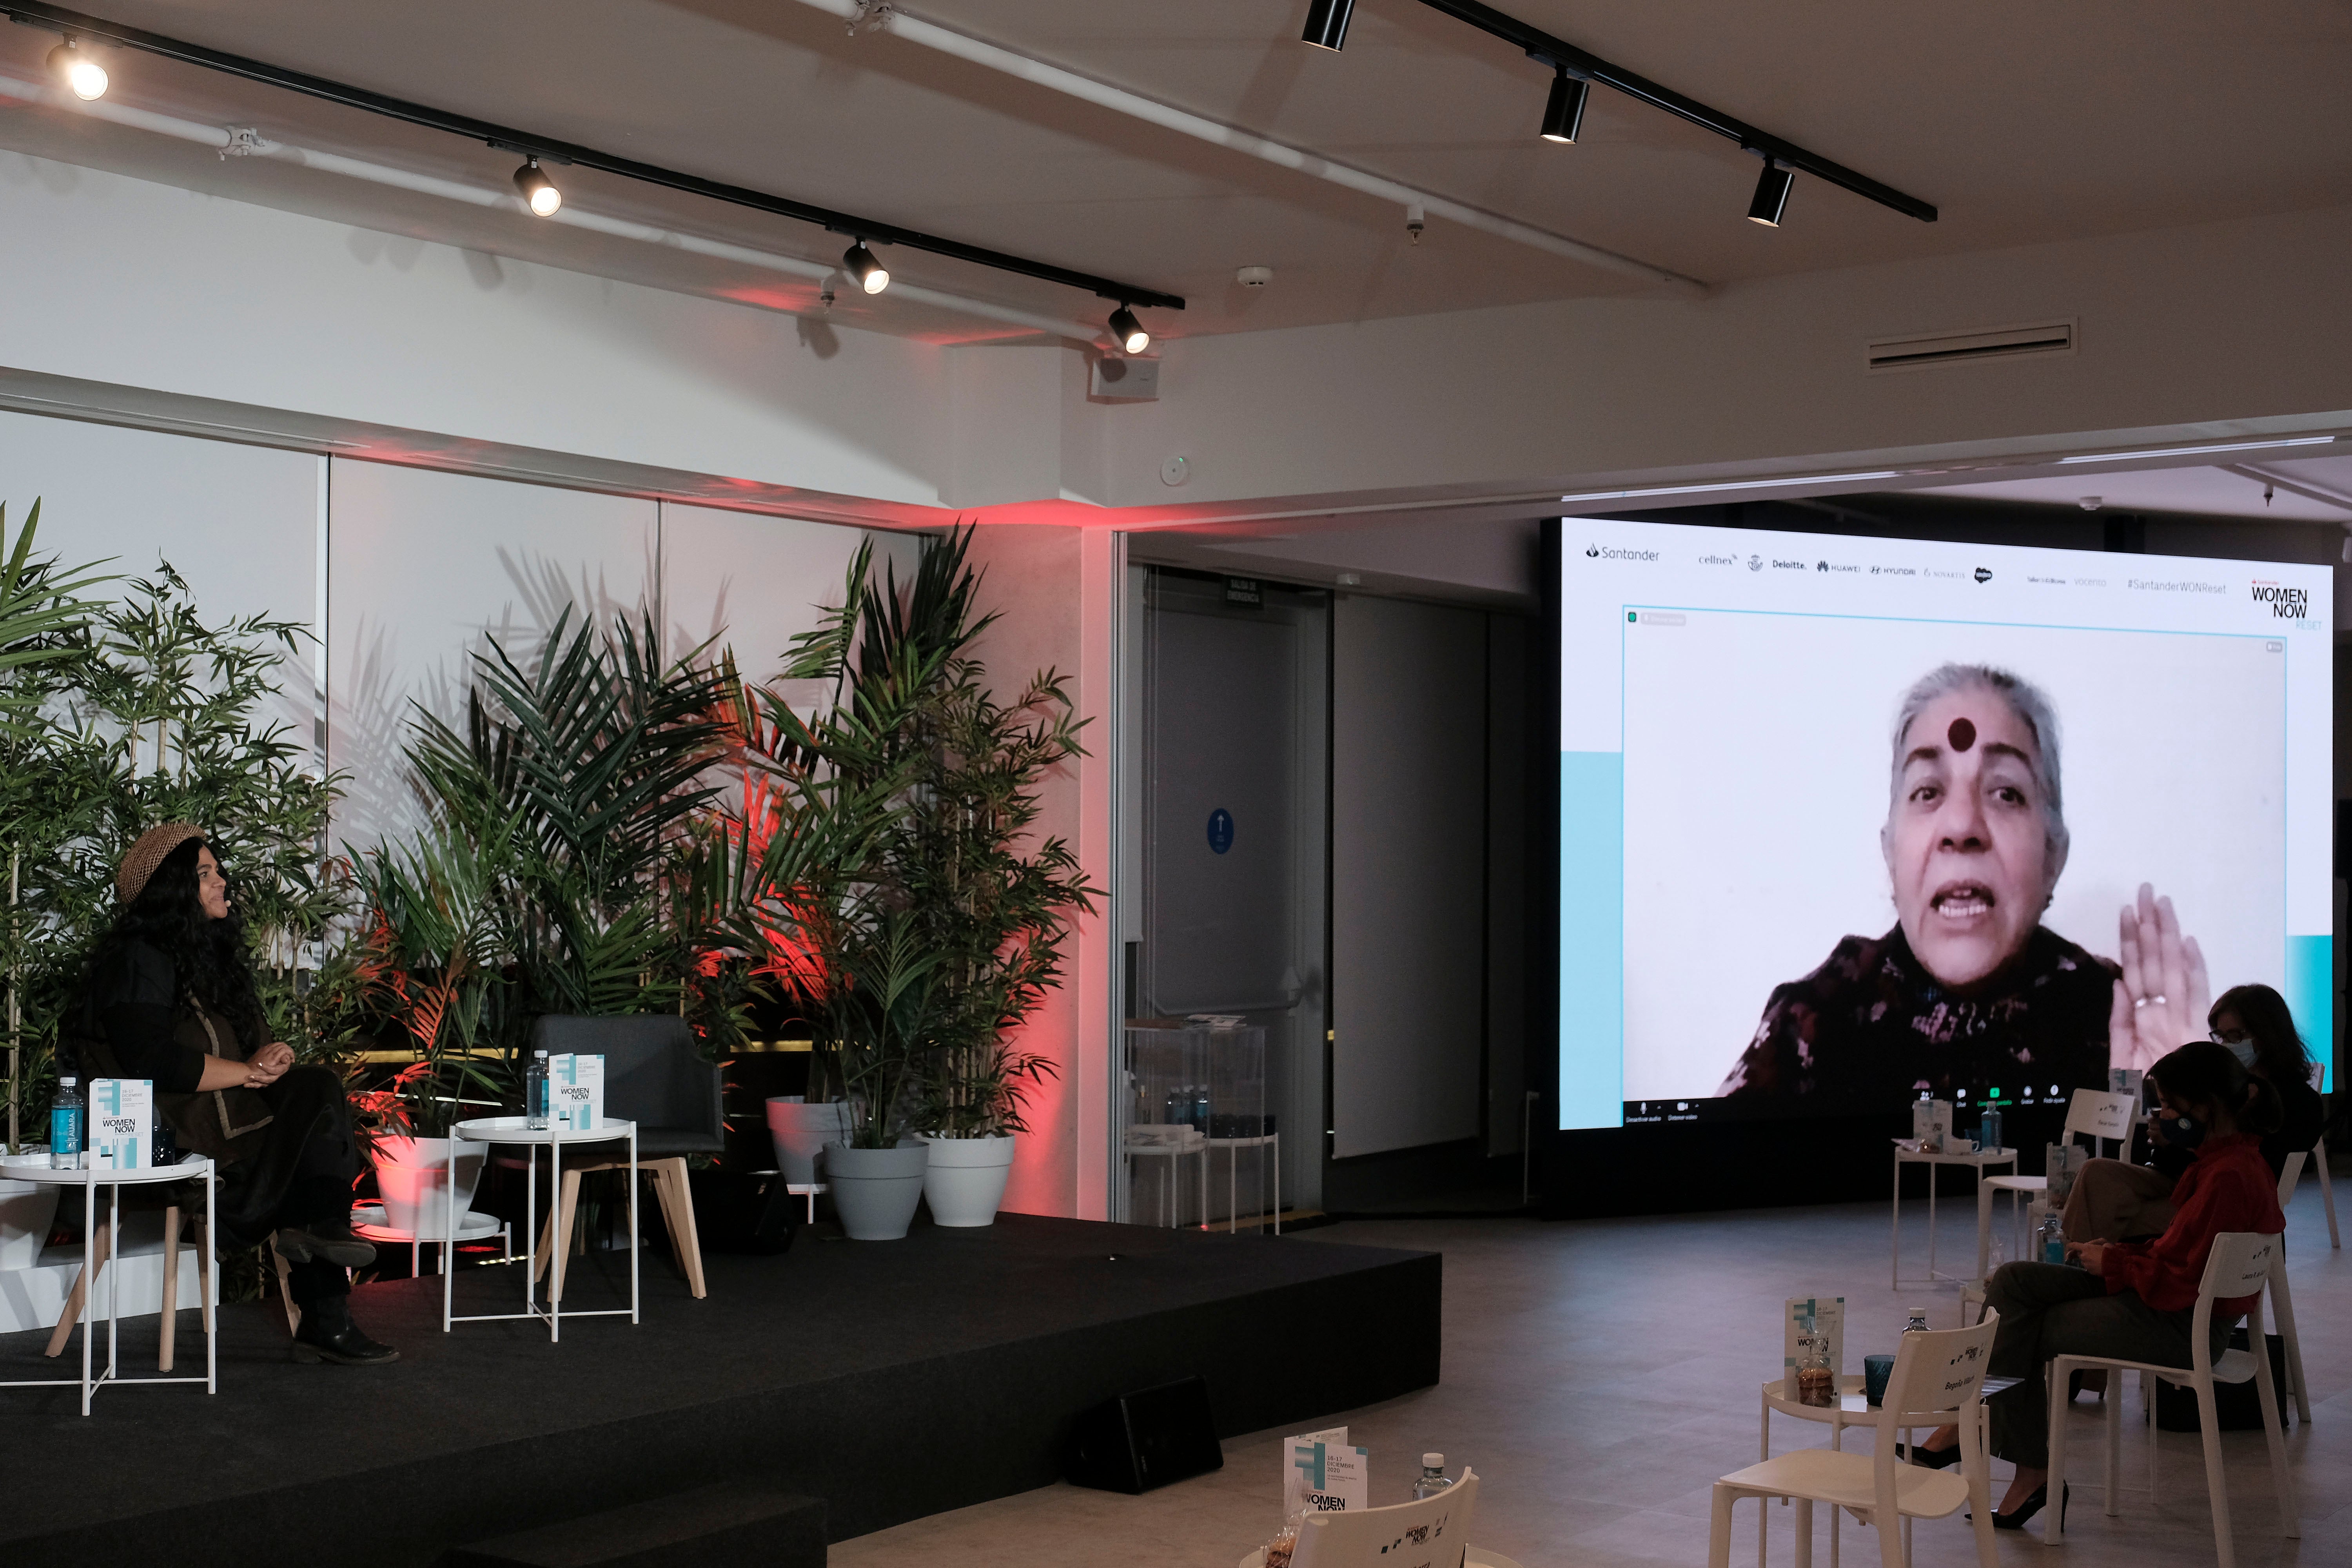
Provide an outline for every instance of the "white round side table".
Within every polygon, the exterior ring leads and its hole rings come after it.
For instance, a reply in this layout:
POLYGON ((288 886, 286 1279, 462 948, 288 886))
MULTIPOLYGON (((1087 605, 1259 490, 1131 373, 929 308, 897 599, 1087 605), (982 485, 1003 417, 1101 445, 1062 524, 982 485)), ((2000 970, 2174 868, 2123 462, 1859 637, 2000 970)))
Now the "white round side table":
POLYGON ((82 1342, 80 1378, 12 1380, 0 1386, 79 1386, 81 1414, 88 1417, 97 1388, 108 1384, 203 1383, 208 1394, 216 1392, 216 1313, 205 1313, 206 1371, 203 1376, 122 1377, 119 1373, 120 1188, 201 1179, 205 1188, 205 1246, 214 1246, 216 1166, 210 1158, 191 1154, 177 1165, 136 1169, 63 1169, 10 1163, 5 1178, 45 1185, 82 1187, 85 1196, 82 1342), (96 1324, 97 1196, 100 1188, 115 1188, 108 1206, 108 1256, 116 1265, 107 1275, 107 1329, 109 1346, 104 1370, 94 1373, 92 1337, 96 1324))
MULTIPOLYGON (((553 1126, 531 1129, 523 1116, 504 1116, 458 1121, 447 1144, 442 1250, 445 1333, 457 1321, 534 1319, 547 1322, 551 1342, 559 1342, 562 1318, 627 1314, 634 1324, 640 1321, 636 1123, 611 1119, 595 1128, 574 1131, 553 1126), (551 1162, 551 1210, 560 1209, 562 1148, 571 1144, 609 1142, 625 1138, 629 1150, 628 1222, 630 1239, 630 1306, 625 1309, 575 1310, 567 1314, 562 1307, 562 1283, 570 1246, 570 1236, 550 1236, 550 1296, 544 1308, 539 1302, 536 1267, 526 1273, 523 1312, 457 1315, 452 1312, 452 1268, 457 1227, 455 1223, 455 1165, 458 1142, 550 1147, 551 1162)), ((536 1247, 536 1158, 528 1161, 526 1244, 536 1247)))

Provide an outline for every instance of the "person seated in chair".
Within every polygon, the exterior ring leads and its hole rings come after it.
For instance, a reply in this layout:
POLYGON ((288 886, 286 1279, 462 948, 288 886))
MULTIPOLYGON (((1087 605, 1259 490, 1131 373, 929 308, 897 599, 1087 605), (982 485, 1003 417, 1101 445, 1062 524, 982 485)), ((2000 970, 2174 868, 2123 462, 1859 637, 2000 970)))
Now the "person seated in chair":
MULTIPOLYGON (((2276 1180, 2292 1152, 2306 1152, 2317 1142, 2326 1119, 2323 1097, 2309 1084, 2310 1058, 2284 997, 2267 984, 2246 984, 2231 988, 2214 1002, 2207 1017, 2212 1041, 2229 1049, 2252 1075, 2271 1084, 2280 1098, 2283 1123, 2261 1139, 2261 1152, 2276 1180)), ((2086 1162, 2078 1173, 2061 1217, 2063 1233, 2069 1241, 2139 1239, 2161 1234, 2173 1218, 2172 1189, 2192 1163, 2205 1130, 2163 1108, 2150 1120, 2151 1162, 2145 1165, 2098 1157, 2086 1162)))
POLYGON ((247 1248, 270 1238, 289 1266, 288 1293, 302 1311, 293 1347, 297 1362, 375 1364, 397 1360, 397 1352, 369 1338, 351 1320, 347 1269, 373 1261, 374 1248, 350 1230, 350 1194, 360 1166, 347 1098, 338 1074, 320 1066, 295 1066, 290 1047, 268 1038, 250 951, 219 862, 200 827, 174 822, 149 829, 125 852, 117 869, 117 916, 89 959, 80 999, 67 1021, 65 1043, 92 1076, 152 1079, 157 1112, 182 1148, 218 1162, 215 1251, 247 1248))
MULTIPOLYGON (((2000 1317, 1988 1372, 2021 1381, 1986 1401, 1991 1422, 1991 1453, 2017 1467, 1994 1527, 2019 1530, 2046 1502, 2048 1420, 2047 1364, 2057 1354, 2108 1356, 2167 1366, 2189 1367, 2194 1311, 2212 1242, 2222 1232, 2280 1233, 2284 1228, 2273 1175, 2261 1156, 2258 1140, 2281 1125, 2281 1099, 2273 1083, 2252 1074, 2226 1047, 2200 1040, 2166 1056, 2151 1069, 2167 1109, 2206 1128, 2190 1165, 2173 1190, 2174 1217, 2160 1237, 2147 1243, 2090 1241, 2068 1244, 2069 1265, 2014 1261, 1995 1271, 1987 1285, 1987 1308, 2000 1317)), ((2219 1360, 2233 1326, 2260 1298, 2217 1300, 2210 1319, 2210 1353, 2219 1360)), ((1957 1428, 1947 1426, 1906 1457, 1938 1468, 1958 1459, 1957 1428)))

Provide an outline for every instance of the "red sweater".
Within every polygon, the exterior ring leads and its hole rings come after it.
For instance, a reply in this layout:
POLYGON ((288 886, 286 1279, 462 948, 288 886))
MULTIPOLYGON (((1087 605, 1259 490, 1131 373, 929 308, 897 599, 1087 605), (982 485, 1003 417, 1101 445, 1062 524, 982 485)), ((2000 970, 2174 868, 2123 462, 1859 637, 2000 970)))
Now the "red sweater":
MULTIPOLYGON (((2177 1212, 2168 1228, 2152 1243, 2108 1244, 2103 1254, 2103 1274, 2109 1294, 2133 1289, 2149 1305, 2162 1310, 2186 1310, 2195 1306, 2214 1237, 2224 1232, 2281 1233, 2285 1222, 2277 1201, 2277 1179, 2262 1156, 2258 1141, 2244 1134, 2205 1138, 2170 1196, 2177 1212)), ((2215 1313, 2233 1318, 2253 1309, 2257 1297, 2217 1300, 2215 1313)))

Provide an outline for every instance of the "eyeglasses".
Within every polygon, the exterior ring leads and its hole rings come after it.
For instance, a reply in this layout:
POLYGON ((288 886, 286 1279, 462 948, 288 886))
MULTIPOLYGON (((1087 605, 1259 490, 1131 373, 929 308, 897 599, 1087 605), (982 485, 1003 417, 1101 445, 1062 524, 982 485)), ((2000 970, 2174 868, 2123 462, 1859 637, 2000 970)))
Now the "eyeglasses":
POLYGON ((2217 1030, 2209 1031, 2209 1039, 2213 1043, 2224 1046, 2230 1046, 2250 1043, 2252 1037, 2245 1030, 2226 1031, 2217 1030))

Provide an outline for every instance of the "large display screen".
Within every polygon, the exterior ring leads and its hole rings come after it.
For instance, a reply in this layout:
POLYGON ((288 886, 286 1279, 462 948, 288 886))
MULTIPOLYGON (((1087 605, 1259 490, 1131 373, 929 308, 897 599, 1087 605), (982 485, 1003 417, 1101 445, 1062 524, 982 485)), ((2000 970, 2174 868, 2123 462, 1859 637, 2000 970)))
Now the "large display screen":
POLYGON ((2332 1054, 2332 571, 2316 566, 1898 541, 1569 519, 1560 531, 1560 1126, 1896 1110, 1925 1089, 1965 1106, 2050 1103, 2207 1033, 2193 999, 2252 983, 2281 991, 2315 1057, 2332 1054))

